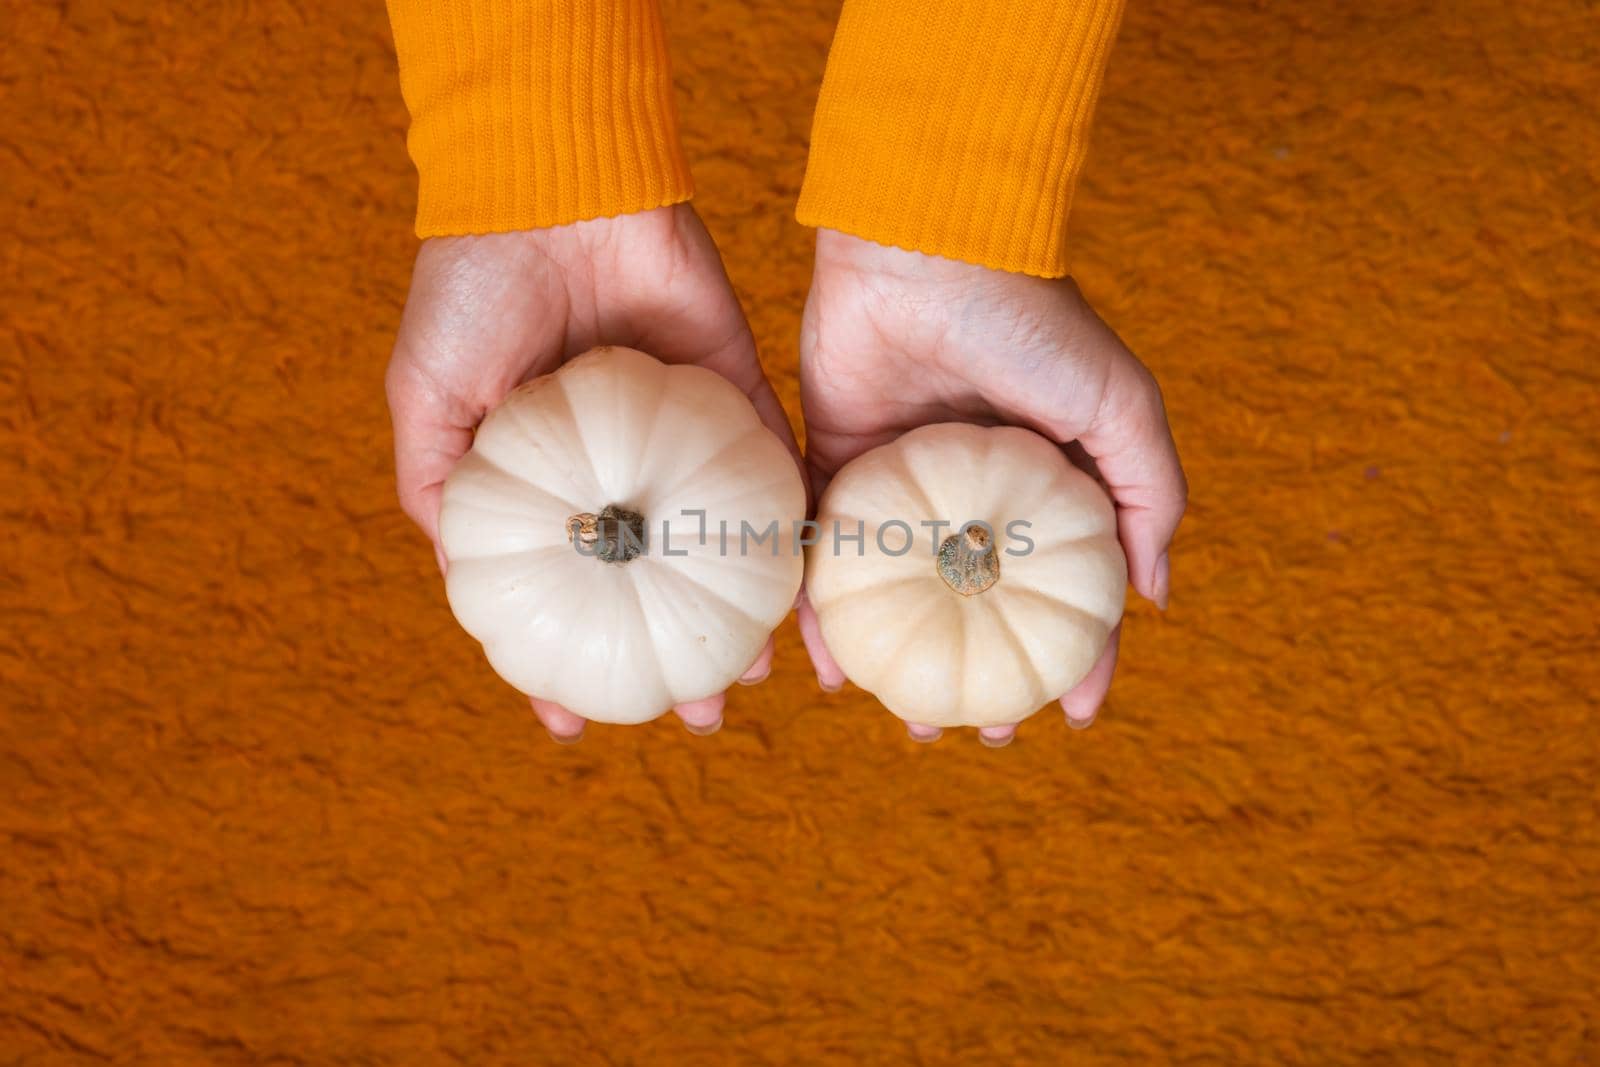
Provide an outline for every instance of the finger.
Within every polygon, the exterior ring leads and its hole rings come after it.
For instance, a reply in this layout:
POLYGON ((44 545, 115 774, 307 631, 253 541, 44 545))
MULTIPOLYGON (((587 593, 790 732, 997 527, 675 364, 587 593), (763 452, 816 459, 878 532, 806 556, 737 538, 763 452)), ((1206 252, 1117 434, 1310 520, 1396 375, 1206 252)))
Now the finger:
POLYGON ((587 721, 557 703, 536 698, 529 698, 534 712, 555 742, 566 745, 574 744, 581 740, 587 721))
MULTIPOLYGON (((761 365, 754 339, 731 287, 726 294, 727 305, 722 315, 738 325, 723 344, 707 347, 703 339, 687 353, 697 363, 723 376, 743 391, 768 429, 782 441, 803 471, 803 457, 788 416, 761 365)), ((677 354, 670 347, 662 358, 675 362, 677 354)))
POLYGON ((1014 738, 1018 724, 1007 724, 1009 725, 981 727, 979 731, 979 740, 984 746, 992 748, 1001 748, 1010 744, 1014 738))
POLYGON ((696 309, 705 312, 704 319, 661 320, 638 340, 653 356, 669 364, 692 363, 713 371, 729 381, 745 393, 767 427, 782 440, 799 462, 800 452, 787 416, 760 364, 754 340, 732 289, 707 295, 709 306, 696 309))
POLYGON ((698 736, 707 736, 715 733, 723 726, 723 713, 725 702, 725 694, 719 693, 711 697, 677 705, 673 710, 689 732, 698 736))
POLYGON ((730 290, 726 298, 729 303, 726 313, 737 321, 738 328, 729 340, 708 350, 703 341, 683 352, 669 345, 654 353, 667 362, 692 361, 717 373, 743 391, 756 410, 763 424, 782 442, 793 458, 807 492, 807 507, 813 502, 806 465, 795 434, 783 406, 761 366, 753 338, 743 318, 743 314, 730 290))
POLYGON ((444 480, 471 445, 476 424, 518 383, 559 363, 563 330, 568 326, 568 307, 551 282, 552 270, 532 268, 524 234, 495 234, 472 237, 430 238, 419 247, 405 307, 385 380, 394 430, 397 486, 402 507, 437 545, 439 508, 444 480))
POLYGON ((438 514, 445 478, 472 444, 475 418, 458 410, 455 402, 432 384, 419 368, 397 352, 385 381, 393 428, 397 491, 402 508, 438 548, 438 514))
POLYGON ((1109 690, 1117 660, 1121 629, 1120 624, 1112 629, 1107 644, 1100 657, 1087 675, 1070 691, 1059 699, 1070 727, 1083 730, 1092 724, 1109 690))
POLYGON ((691 362, 716 372, 744 392, 763 422, 785 445, 800 465, 801 453, 788 417, 760 363, 754 339, 731 287, 713 298, 722 307, 709 309, 708 321, 681 323, 671 332, 660 328, 644 340, 653 345, 651 353, 666 363, 691 362))
POLYGON ((871 432, 846 432, 827 426, 808 409, 806 420, 807 449, 805 455, 806 469, 814 501, 820 502, 833 478, 846 464, 869 451, 892 442, 907 431, 929 423, 947 421, 958 416, 938 410, 924 412, 918 421, 879 426, 871 432))
POLYGON ((906 722, 905 726, 908 734, 912 740, 919 743, 928 744, 939 740, 943 733, 941 728, 913 722, 906 722))
MULTIPOLYGON (((821 504, 822 498, 832 478, 832 474, 817 461, 812 453, 807 452, 804 461, 807 480, 812 495, 809 501, 808 515, 814 515, 821 504)), ((808 428, 808 442, 812 432, 808 428)))
POLYGON ((1130 581, 1143 596, 1165 609, 1170 587, 1169 546, 1186 507, 1188 489, 1156 379, 1117 341, 1100 403, 1087 429, 1077 438, 1091 456, 1116 505, 1120 539, 1128 560, 1130 581))
POLYGON ((769 637, 763 648, 751 665, 738 680, 739 684, 750 686, 758 684, 763 681, 769 676, 775 651, 775 638, 769 637))
POLYGON ((796 606, 797 620, 803 642, 814 667, 819 685, 826 692, 837 692, 844 686, 845 675, 828 650, 822 636, 819 621, 814 610, 803 590, 796 606))
MULTIPOLYGON (((804 472, 800 449, 785 411, 761 366, 753 335, 713 239, 689 204, 663 209, 661 219, 670 220, 681 263, 689 268, 680 275, 686 288, 692 291, 691 298, 664 306, 661 315, 645 316, 638 342, 659 359, 672 363, 694 363, 715 371, 741 389, 755 407, 764 424, 784 443, 804 472)), ((640 294, 648 307, 649 292, 640 294)))

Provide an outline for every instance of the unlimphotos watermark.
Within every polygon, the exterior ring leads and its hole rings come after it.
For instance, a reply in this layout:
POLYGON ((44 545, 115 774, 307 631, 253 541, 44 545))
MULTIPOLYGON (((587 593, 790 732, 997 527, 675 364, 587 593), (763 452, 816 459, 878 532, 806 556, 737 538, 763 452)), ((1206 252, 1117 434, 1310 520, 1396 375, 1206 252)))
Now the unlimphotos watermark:
MULTIPOLYGON (((660 521, 659 540, 652 539, 650 525, 638 512, 613 504, 598 514, 575 515, 568 522, 568 536, 578 554, 621 563, 657 551, 662 557, 683 557, 691 554, 690 544, 700 548, 714 546, 718 556, 778 555, 786 548, 793 555, 818 545, 835 555, 845 555, 848 547, 858 556, 865 556, 869 538, 865 520, 855 520, 853 526, 837 519, 825 524, 810 519, 792 521, 787 532, 777 518, 760 527, 741 519, 736 529, 726 519, 710 524, 706 509, 682 509, 676 531, 671 520, 660 521), (695 520, 692 529, 685 520, 695 520)), ((956 531, 981 530, 984 536, 973 540, 976 552, 1001 551, 1014 558, 1032 554, 1036 543, 1026 533, 1034 524, 1022 518, 1006 522, 1002 546, 991 523, 976 518, 960 524, 947 521, 890 519, 877 524, 870 539, 880 553, 898 558, 918 549, 920 531, 926 531, 928 555, 938 558, 941 548, 956 531)))

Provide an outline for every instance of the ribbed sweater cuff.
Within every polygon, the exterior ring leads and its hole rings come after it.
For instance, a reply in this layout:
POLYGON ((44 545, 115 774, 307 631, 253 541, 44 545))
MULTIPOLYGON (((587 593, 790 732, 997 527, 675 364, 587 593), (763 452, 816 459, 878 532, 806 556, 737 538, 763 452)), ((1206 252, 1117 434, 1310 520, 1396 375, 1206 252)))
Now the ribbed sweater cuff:
POLYGON ((416 230, 419 237, 510 231, 629 213, 689 199, 692 192, 689 170, 679 144, 664 36, 656 0, 387 0, 400 67, 402 92, 412 120, 407 143, 420 178, 416 230))
POLYGON ((837 229, 870 240, 1010 271, 1053 277, 1068 273, 1066 223, 1109 50, 1120 21, 1123 0, 845 0, 816 111, 809 160, 796 215, 803 224, 837 229))

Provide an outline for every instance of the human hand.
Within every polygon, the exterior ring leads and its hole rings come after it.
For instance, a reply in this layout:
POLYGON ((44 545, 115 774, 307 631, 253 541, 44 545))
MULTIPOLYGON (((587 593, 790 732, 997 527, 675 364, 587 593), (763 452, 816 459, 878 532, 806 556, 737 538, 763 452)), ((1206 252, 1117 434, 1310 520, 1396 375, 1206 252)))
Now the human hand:
MULTIPOLYGON (((807 433, 806 459, 816 495, 848 460, 923 424, 953 421, 1024 426, 1066 446, 1069 455, 1105 483, 1116 506, 1119 535, 1135 590, 1165 609, 1169 586, 1168 547, 1185 508, 1187 489, 1156 380, 1087 304, 1071 279, 1047 280, 896 249, 821 228, 801 336, 801 389, 807 433)), ((1117 654, 1119 626, 1090 674, 1059 700, 1070 725, 1089 726, 1109 688, 1117 654)), ((836 690, 846 679, 823 642, 814 610, 802 601, 798 623, 823 689, 836 690)), ((997 747, 1012 740, 1014 724, 980 730, 984 742, 997 747)), ((907 728, 916 740, 934 741, 941 730, 913 723, 907 728)))
MULTIPOLYGON (((407 302, 385 381, 395 437, 398 491, 402 507, 432 541, 442 572, 447 565, 439 539, 439 513, 444 480, 472 444, 475 427, 514 387, 599 344, 617 344, 646 351, 667 363, 695 363, 721 374, 748 395, 767 426, 799 456, 784 410, 762 372, 749 327, 708 232, 688 204, 532 231, 426 240, 418 252, 407 302)), ((532 708, 555 740, 571 742, 580 737, 586 721, 560 705, 534 697, 532 708)), ((722 724, 723 694, 673 708, 692 733, 712 733, 722 724)), ((771 639, 740 681, 752 685, 769 673, 773 648, 771 639)))

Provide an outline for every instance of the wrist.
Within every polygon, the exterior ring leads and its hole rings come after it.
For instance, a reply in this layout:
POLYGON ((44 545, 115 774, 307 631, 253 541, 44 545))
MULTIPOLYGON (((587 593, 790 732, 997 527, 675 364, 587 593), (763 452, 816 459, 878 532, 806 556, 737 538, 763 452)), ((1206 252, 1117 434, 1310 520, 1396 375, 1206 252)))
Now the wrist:
POLYGON ((510 256, 534 255, 557 262, 575 263, 596 260, 625 248, 672 247, 682 245, 698 219, 687 202, 545 226, 477 234, 429 236, 421 241, 424 248, 475 247, 495 250, 500 254, 510 256))
POLYGON ((817 229, 815 269, 819 276, 851 275, 891 279, 904 284, 924 286, 953 285, 1005 278, 1008 272, 960 260, 877 242, 825 227, 817 229))

